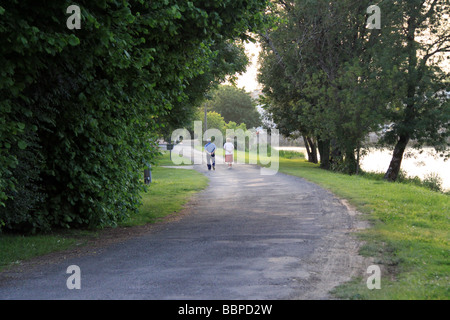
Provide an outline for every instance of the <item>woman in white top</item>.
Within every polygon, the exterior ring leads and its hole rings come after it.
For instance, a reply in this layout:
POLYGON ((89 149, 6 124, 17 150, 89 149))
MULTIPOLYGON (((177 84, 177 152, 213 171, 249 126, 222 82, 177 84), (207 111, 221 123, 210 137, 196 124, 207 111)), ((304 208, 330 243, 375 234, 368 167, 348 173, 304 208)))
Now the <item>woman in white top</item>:
POLYGON ((231 138, 227 138, 226 142, 223 147, 225 151, 225 163, 229 164, 228 165, 228 169, 232 167, 234 150, 234 145, 235 144, 231 143, 231 138))

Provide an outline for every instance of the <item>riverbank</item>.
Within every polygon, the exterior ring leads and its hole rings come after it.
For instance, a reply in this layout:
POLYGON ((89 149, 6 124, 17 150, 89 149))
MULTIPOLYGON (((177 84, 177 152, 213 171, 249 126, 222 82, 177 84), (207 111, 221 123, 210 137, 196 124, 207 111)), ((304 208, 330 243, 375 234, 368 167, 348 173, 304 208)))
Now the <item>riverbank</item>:
MULTIPOLYGON (((446 161, 437 155, 432 148, 424 148, 420 151, 412 148, 407 148, 402 164, 402 170, 408 177, 412 178, 416 176, 422 180, 426 179, 429 175, 437 174, 442 180, 442 187, 443 191, 450 191, 450 160, 446 161)), ((387 149, 371 149, 361 160, 361 169, 367 172, 371 172, 384 173, 388 168, 392 155, 392 151, 387 149)), ((287 150, 301 152, 307 154, 305 147, 279 147, 278 150, 287 150)))

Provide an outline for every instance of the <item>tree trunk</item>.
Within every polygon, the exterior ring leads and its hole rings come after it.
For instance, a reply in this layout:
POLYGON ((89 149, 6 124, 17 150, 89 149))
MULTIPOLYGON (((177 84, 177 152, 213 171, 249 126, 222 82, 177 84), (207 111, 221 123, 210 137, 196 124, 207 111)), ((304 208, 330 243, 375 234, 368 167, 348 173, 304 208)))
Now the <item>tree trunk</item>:
POLYGON ((334 163, 339 163, 340 159, 342 158, 342 154, 336 143, 335 139, 332 139, 331 143, 330 141, 331 152, 330 159, 329 161, 330 165, 334 163))
MULTIPOLYGON (((414 121, 416 117, 415 112, 415 108, 414 98, 416 94, 416 87, 422 77, 422 73, 418 75, 416 70, 417 62, 417 50, 415 45, 415 41, 416 19, 410 18, 408 22, 407 49, 409 53, 408 61, 407 88, 407 104, 404 115, 404 127, 409 128, 411 127, 410 123, 414 121)), ((404 152, 410 139, 410 134, 404 132, 398 135, 399 139, 394 149, 392 158, 389 167, 384 176, 384 179, 392 182, 397 180, 400 170, 404 152)))
POLYGON ((329 170, 330 168, 330 140, 325 140, 318 139, 318 146, 320 157, 320 167, 324 169, 329 170))
POLYGON ((308 162, 317 163, 318 163, 316 146, 315 145, 311 138, 307 137, 308 136, 303 136, 303 138, 308 157, 308 162))
POLYGON ((311 150, 307 139, 304 135, 303 138, 305 146, 307 153, 308 161, 311 161, 312 156, 311 155, 311 150))
POLYGON ((356 173, 357 163, 355 156, 355 150, 353 149, 348 149, 350 150, 346 150, 345 155, 344 161, 345 169, 346 173, 352 175, 356 173))
POLYGON ((309 137, 307 137, 307 140, 311 149, 311 157, 310 162, 317 164, 318 163, 317 150, 316 146, 313 140, 309 137))
POLYGON ((405 135, 400 135, 397 144, 396 144, 394 149, 392 158, 388 169, 384 176, 385 180, 393 182, 397 180, 400 170, 404 152, 409 141, 409 136, 405 135))
POLYGON ((360 172, 360 155, 361 149, 359 145, 358 145, 357 149, 356 168, 356 174, 357 176, 360 172))

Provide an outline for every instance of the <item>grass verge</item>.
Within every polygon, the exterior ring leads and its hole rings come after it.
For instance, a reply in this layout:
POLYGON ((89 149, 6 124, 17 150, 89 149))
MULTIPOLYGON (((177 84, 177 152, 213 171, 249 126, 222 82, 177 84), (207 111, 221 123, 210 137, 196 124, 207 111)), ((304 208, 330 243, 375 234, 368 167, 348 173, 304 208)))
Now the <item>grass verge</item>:
POLYGON ((34 235, 30 236, 8 235, 0 235, 0 271, 8 267, 19 264, 23 261, 37 256, 44 255, 51 252, 60 251, 64 250, 79 244, 79 240, 71 235, 59 235, 56 234, 52 235, 34 235))
MULTIPOLYGON (((147 192, 142 194, 142 205, 139 212, 120 224, 119 227, 128 227, 147 224, 156 222, 164 217, 180 210, 189 200, 193 194, 203 189, 207 186, 207 178, 201 174, 193 170, 162 168, 155 165, 152 169, 152 182, 147 192)), ((10 235, 4 234, 0 235, 0 271, 21 262, 35 257, 84 245, 90 238, 98 236, 98 230, 91 231, 79 230, 66 230, 50 234, 32 235, 27 236, 19 235, 10 235)), ((160 159, 159 165, 164 165, 169 164, 169 156, 165 153, 160 159)))
POLYGON ((120 226, 130 226, 141 225, 149 223, 153 223, 166 216, 182 209, 184 204, 188 202, 192 195, 204 189, 207 185, 208 178, 194 170, 154 167, 152 170, 152 182, 148 191, 142 194, 142 206, 139 211, 139 214, 131 216, 128 220, 120 224, 120 226))

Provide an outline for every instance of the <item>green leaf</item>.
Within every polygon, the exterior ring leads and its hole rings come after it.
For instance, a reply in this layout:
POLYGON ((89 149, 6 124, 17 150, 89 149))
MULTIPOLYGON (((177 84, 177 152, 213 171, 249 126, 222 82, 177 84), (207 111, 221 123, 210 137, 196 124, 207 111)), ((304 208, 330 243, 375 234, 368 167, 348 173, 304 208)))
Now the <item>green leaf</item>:
POLYGON ((80 44, 80 39, 74 35, 72 33, 68 39, 68 43, 72 46, 76 46, 80 44))
POLYGON ((19 37, 21 38, 19 38, 22 43, 24 46, 28 44, 28 42, 26 38, 22 36, 19 37))
POLYGON ((27 143, 24 141, 19 141, 18 144, 19 148, 22 150, 26 149, 27 147, 27 143))

